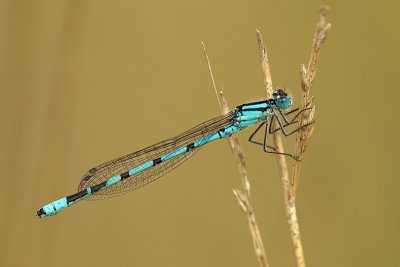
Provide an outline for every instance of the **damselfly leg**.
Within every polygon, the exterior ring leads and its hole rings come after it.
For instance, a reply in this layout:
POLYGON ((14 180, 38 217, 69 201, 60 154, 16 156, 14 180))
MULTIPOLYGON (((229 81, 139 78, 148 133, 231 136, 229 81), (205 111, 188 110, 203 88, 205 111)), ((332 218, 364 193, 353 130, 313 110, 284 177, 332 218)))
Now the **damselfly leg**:
MULTIPOLYGON (((291 111, 285 114, 280 110, 279 111, 286 124, 282 126, 285 127, 294 124, 298 122, 298 120, 296 120, 300 115, 302 113, 306 111, 312 109, 310 108, 306 108, 297 113, 293 118, 289 121, 286 116, 300 109, 297 109, 291 111)), ((281 130, 285 136, 288 136, 311 124, 315 123, 313 122, 312 122, 298 128, 294 130, 288 134, 286 131, 282 130, 281 123, 278 129, 273 129, 271 128, 269 132, 271 134, 281 130)), ((271 120, 273 121, 273 115, 271 120)), ((272 127, 272 122, 271 125, 272 127)))
POLYGON ((248 140, 252 143, 263 146, 263 151, 267 153, 278 154, 279 154, 292 157, 293 159, 298 160, 292 155, 288 153, 276 152, 276 148, 271 146, 267 145, 267 137, 269 130, 270 127, 268 127, 269 125, 267 121, 263 121, 251 135, 248 140), (265 124, 264 137, 263 143, 258 142, 251 139, 254 137, 254 136, 265 124), (275 151, 268 151, 267 148, 274 150, 275 151))
MULTIPOLYGON (((262 121, 264 122, 261 122, 259 126, 256 129, 250 136, 248 140, 249 142, 259 145, 264 146, 264 145, 269 148, 273 150, 277 149, 276 148, 271 146, 266 145, 266 142, 264 141, 263 143, 253 140, 253 138, 262 127, 266 124, 266 128, 268 127, 268 123, 267 125, 266 122, 267 121, 262 121)), ((263 138, 265 139, 265 137, 263 138)))
POLYGON ((285 123, 284 125, 281 120, 277 114, 272 114, 270 121, 267 120, 262 122, 250 136, 249 138, 249 142, 259 145, 263 146, 263 150, 267 153, 278 154, 288 156, 299 162, 300 160, 296 158, 296 157, 289 153, 277 152, 275 147, 267 145, 267 135, 274 133, 280 130, 285 136, 289 136, 298 131, 314 123, 314 122, 309 123, 298 128, 288 133, 284 128, 297 122, 296 118, 297 119, 301 113, 312 108, 307 108, 298 112, 290 121, 286 116, 299 110, 298 108, 284 114, 281 110, 277 109, 285 123), (264 133, 264 138, 263 143, 259 142, 253 140, 253 138, 259 131, 265 124, 264 133), (278 122, 279 128, 273 130, 274 118, 278 122), (268 148, 274 151, 268 151, 267 147, 268 148))
MULTIPOLYGON (((294 118, 289 121, 286 116, 299 110, 299 108, 297 108, 285 114, 281 113, 286 123, 284 126, 284 127, 288 126, 297 122, 295 119, 302 113, 300 111, 294 118)), ((262 127, 267 123, 266 121, 262 121, 260 124, 250 136, 248 140, 250 142, 258 145, 262 145, 263 146, 265 142, 263 143, 253 140, 253 138, 262 127)), ((280 127, 277 129, 272 130, 274 131, 269 130, 269 133, 273 133, 280 130, 281 129, 280 127)), ((269 148, 274 150, 277 148, 270 146, 266 146, 269 148)), ((266 131, 268 129, 268 125, 266 128, 266 131)), ((265 135, 267 131, 264 132, 265 135)), ((308 109, 303 110, 304 111, 308 109)), ((271 123, 270 126, 271 128, 271 123)))

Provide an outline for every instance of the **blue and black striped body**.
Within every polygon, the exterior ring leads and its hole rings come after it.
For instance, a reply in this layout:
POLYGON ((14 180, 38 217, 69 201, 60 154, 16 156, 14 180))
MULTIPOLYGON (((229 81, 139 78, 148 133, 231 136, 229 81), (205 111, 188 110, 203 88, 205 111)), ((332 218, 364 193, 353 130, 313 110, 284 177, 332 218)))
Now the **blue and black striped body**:
MULTIPOLYGON (((218 117, 201 124, 173 138, 165 140, 147 148, 99 165, 89 170, 83 177, 78 188, 78 193, 62 198, 40 208, 37 212, 38 217, 43 217, 53 215, 74 204, 84 199, 100 199, 115 196, 138 188, 155 180, 179 165, 193 154, 202 146, 212 141, 228 137, 244 128, 255 124, 266 119, 272 113, 274 109, 280 108, 277 104, 277 98, 240 105, 229 113, 218 117)), ((285 108, 291 105, 291 100, 285 93, 286 97, 285 108)))

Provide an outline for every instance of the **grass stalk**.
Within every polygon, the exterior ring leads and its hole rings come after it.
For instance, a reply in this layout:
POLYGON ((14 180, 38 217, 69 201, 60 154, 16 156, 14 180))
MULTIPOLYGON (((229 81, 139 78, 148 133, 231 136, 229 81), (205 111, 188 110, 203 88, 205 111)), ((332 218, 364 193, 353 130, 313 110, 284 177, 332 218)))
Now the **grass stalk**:
MULTIPOLYGON (((319 13, 319 20, 316 26, 312 44, 311 53, 307 69, 304 64, 301 64, 300 69, 300 73, 302 93, 302 97, 300 105, 301 111, 307 107, 310 107, 311 109, 302 113, 299 118, 298 127, 301 127, 314 121, 315 109, 314 99, 310 92, 311 87, 316 74, 316 65, 320 50, 327 37, 327 34, 332 25, 326 21, 326 15, 329 10, 329 6, 321 6, 319 13)), ((295 153, 294 153, 295 157, 301 160, 304 153, 310 141, 310 139, 314 130, 314 126, 310 125, 299 130, 296 135, 295 153)), ((300 161, 294 163, 292 185, 294 193, 296 193, 300 174, 301 165, 301 161, 300 161)))
MULTIPOLYGON (((247 217, 249 230, 251 235, 256 256, 260 267, 269 267, 269 265, 262 239, 256 219, 253 207, 250 201, 250 184, 247 173, 244 152, 239 139, 235 136, 228 137, 228 139, 231 150, 235 158, 241 178, 243 189, 233 189, 233 192, 238 202, 239 206, 247 217)), ((222 114, 227 114, 230 110, 222 89, 219 94, 218 94, 211 66, 204 43, 202 42, 203 49, 212 81, 213 85, 222 114)))
MULTIPOLYGON (((288 168, 285 156, 278 154, 276 155, 279 173, 283 187, 283 194, 287 221, 292 242, 297 267, 305 267, 306 265, 301 237, 296 208, 295 196, 300 174, 301 161, 295 161, 293 168, 293 179, 290 180, 288 168)), ((329 9, 327 6, 321 6, 319 14, 319 20, 317 24, 312 44, 312 50, 309 62, 307 68, 302 64, 300 73, 301 78, 302 98, 300 106, 300 111, 309 106, 310 109, 302 113, 299 119, 298 126, 300 127, 310 123, 314 122, 315 108, 313 98, 310 94, 310 89, 314 78, 316 74, 316 64, 320 49, 326 38, 331 25, 326 22, 326 15, 329 9)), ((259 49, 260 61, 263 72, 264 84, 266 92, 266 97, 270 98, 273 92, 273 88, 267 50, 264 44, 261 33, 258 31, 256 32, 259 49)), ((301 160, 308 145, 314 129, 313 125, 303 128, 297 132, 294 157, 301 160)), ((281 133, 277 132, 273 134, 273 138, 277 152, 284 153, 281 133)), ((275 129, 280 128, 275 120, 275 129)))
MULTIPOLYGON (((277 164, 280 178, 282 182, 283 194, 286 215, 289 231, 291 237, 297 267, 306 267, 304 254, 296 208, 296 192, 299 180, 302 160, 304 154, 310 142, 312 134, 314 130, 314 125, 310 125, 299 130, 296 135, 296 141, 294 151, 294 156, 299 160, 294 163, 292 172, 294 177, 290 179, 288 166, 284 155, 280 154, 276 154, 277 164)), ((319 18, 315 30, 309 62, 306 69, 304 63, 300 67, 300 72, 302 95, 300 106, 300 110, 308 109, 299 115, 298 124, 299 128, 314 122, 315 112, 315 108, 314 99, 310 92, 311 87, 316 74, 316 65, 320 50, 327 37, 331 24, 326 21, 326 16, 329 10, 329 6, 321 6, 319 13, 319 18)), ((269 266, 263 243, 250 199, 250 183, 247 174, 244 153, 239 140, 235 135, 228 138, 229 144, 236 161, 243 185, 243 190, 237 189, 232 189, 240 207, 247 217, 250 234, 251 234, 256 255, 260 266, 264 267, 269 266)), ((266 46, 263 41, 261 33, 257 29, 256 33, 259 50, 260 61, 262 69, 264 85, 267 99, 271 98, 273 91, 272 79, 266 46)), ((203 42, 202 41, 203 49, 215 92, 221 112, 224 114, 230 111, 222 90, 218 93, 215 83, 210 62, 203 42)), ((282 139, 282 135, 278 131, 272 134, 275 145, 276 151, 280 153, 284 153, 284 149, 282 139)), ((274 129, 280 128, 276 120, 275 120, 274 129)))
MULTIPOLYGON (((294 251, 297 267, 305 267, 305 262, 302 242, 300 234, 294 197, 293 196, 293 192, 290 180, 288 168, 285 156, 281 154, 276 154, 277 163, 279 174, 283 187, 283 193, 286 215, 288 225, 294 251)), ((263 72, 264 83, 266 92, 266 97, 270 98, 273 91, 273 87, 266 46, 265 46, 260 32, 256 30, 256 33, 259 49, 260 60, 263 72)), ((281 133, 277 132, 273 134, 273 138, 277 152, 284 153, 281 133)), ((279 126, 275 120, 275 129, 279 128, 279 126)))

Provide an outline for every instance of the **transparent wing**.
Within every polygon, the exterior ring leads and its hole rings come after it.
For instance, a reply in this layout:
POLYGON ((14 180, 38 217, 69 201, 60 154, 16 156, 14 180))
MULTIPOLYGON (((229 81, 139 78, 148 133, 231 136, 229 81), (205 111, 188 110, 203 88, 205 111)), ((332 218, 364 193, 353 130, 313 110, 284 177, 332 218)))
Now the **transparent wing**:
MULTIPOLYGON (((89 170, 82 178, 78 187, 78 192, 103 182, 115 176, 128 171, 148 161, 153 160, 184 146, 188 145, 197 140, 228 126, 232 123, 233 115, 233 111, 200 124, 193 128, 175 137, 167 139, 158 143, 138 151, 101 164, 89 170)), ((190 151, 170 159, 159 164, 127 178, 120 182, 99 191, 87 198, 89 200, 94 200, 108 198, 132 191, 157 179, 167 173, 181 164, 201 148, 195 148, 190 151)))

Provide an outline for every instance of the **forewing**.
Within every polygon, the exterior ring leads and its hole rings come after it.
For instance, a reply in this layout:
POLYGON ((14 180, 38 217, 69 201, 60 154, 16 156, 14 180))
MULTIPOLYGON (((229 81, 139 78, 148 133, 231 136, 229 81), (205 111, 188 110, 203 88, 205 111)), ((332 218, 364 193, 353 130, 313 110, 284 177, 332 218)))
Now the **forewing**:
MULTIPOLYGON (((80 191, 103 182, 115 176, 126 172, 148 161, 156 159, 177 149, 188 145, 199 139, 228 126, 232 123, 233 111, 200 124, 193 128, 175 137, 167 139, 156 144, 132 153, 101 164, 89 170, 83 177, 78 187, 78 191, 80 191)), ((157 179, 178 166, 193 155, 193 154, 201 148, 195 148, 190 151, 170 159, 127 178, 109 187, 98 191, 87 199, 91 200, 107 198, 116 196, 136 189, 157 179)))

